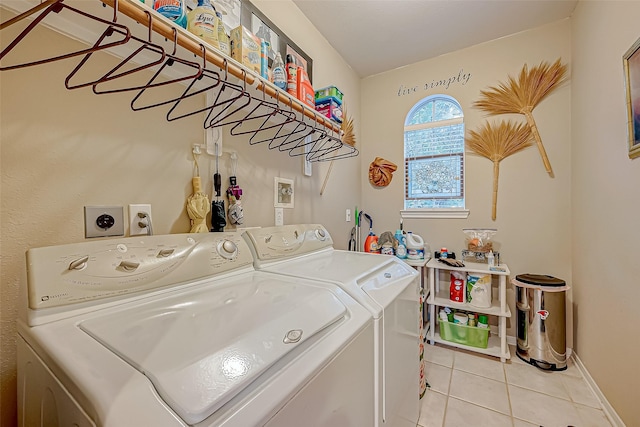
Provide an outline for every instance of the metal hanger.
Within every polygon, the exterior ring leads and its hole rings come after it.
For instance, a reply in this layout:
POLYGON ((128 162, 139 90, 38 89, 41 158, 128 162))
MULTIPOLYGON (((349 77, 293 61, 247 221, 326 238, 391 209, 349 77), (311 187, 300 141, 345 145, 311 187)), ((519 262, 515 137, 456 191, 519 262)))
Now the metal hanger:
MULTIPOLYGON (((271 149, 278 149, 279 151, 283 151, 287 149, 286 147, 291 144, 295 144, 297 141, 297 139, 291 139, 295 136, 304 133, 305 135, 309 127, 305 122, 305 117, 304 115, 299 119, 295 118, 296 125, 293 130, 287 133, 282 135, 278 135, 274 136, 269 143, 268 148, 271 149)), ((293 102, 292 98, 289 98, 289 107, 291 112, 295 114, 293 111, 293 102)))
POLYGON ((12 70, 26 67, 44 64, 106 49, 127 43, 131 39, 131 34, 129 28, 123 25, 116 23, 117 17, 117 6, 118 0, 114 0, 114 15, 112 21, 105 20, 62 3, 63 0, 58 0, 54 2, 46 2, 33 8, 26 12, 1 24, 0 29, 3 29, 20 21, 40 10, 47 5, 44 11, 37 16, 0 54, 0 61, 4 58, 48 15, 52 12, 59 13, 65 9, 71 11, 80 15, 107 25, 108 26, 97 41, 91 47, 57 56, 24 63, 5 66, 0 66, 0 71, 12 70), (122 39, 100 45, 100 42, 116 32, 122 35, 122 39))
POLYGON ((226 57, 224 60, 224 67, 225 75, 222 86, 213 103, 209 108, 209 112, 204 123, 205 128, 214 127, 221 127, 230 124, 237 123, 243 119, 227 120, 250 104, 252 97, 246 90, 246 71, 242 70, 243 76, 243 86, 232 83, 228 80, 228 63, 226 57), (237 92, 228 99, 220 99, 226 89, 237 92), (232 109, 231 109, 237 101, 241 102, 232 109))
MULTIPOLYGON (((68 89, 75 89, 89 86, 93 86, 93 92, 97 94, 114 93, 141 89, 143 86, 137 86, 106 90, 98 90, 97 86, 101 84, 115 80, 152 67, 161 63, 165 60, 166 55, 163 47, 159 45, 152 43, 153 16, 150 12, 145 10, 148 20, 148 40, 144 40, 132 35, 129 44, 132 40, 142 44, 117 65, 96 80, 78 84, 72 85, 71 80, 87 62, 93 54, 93 52, 87 53, 80 62, 65 79, 65 87, 68 89), (157 59, 151 62, 143 64, 131 69, 120 71, 124 66, 132 62, 135 57, 146 52, 150 52, 159 55, 157 59)), ((121 30, 114 29, 115 33, 121 30)))
POLYGON ((230 130, 230 134, 236 136, 249 134, 253 135, 249 139, 250 145, 268 141, 272 138, 263 139, 258 141, 254 139, 258 133, 272 129, 278 129, 277 133, 281 130, 283 126, 294 121, 295 114, 280 109, 279 100, 276 98, 278 102, 274 103, 270 101, 266 100, 265 90, 263 84, 263 97, 255 106, 252 110, 247 113, 243 119, 234 125, 230 130), (258 127, 252 124, 258 122, 258 127), (270 121, 273 124, 267 125, 270 121), (248 129, 246 128, 253 125, 248 129))
POLYGON ((171 103, 178 100, 180 96, 159 102, 141 105, 141 98, 145 92, 149 89, 165 86, 191 79, 198 79, 202 74, 202 66, 198 63, 186 60, 176 56, 178 42, 178 34, 177 29, 172 27, 174 38, 174 48, 172 53, 168 55, 166 60, 153 76, 141 89, 131 102, 131 110, 138 111, 153 108, 171 103), (180 65, 185 67, 189 70, 193 70, 193 72, 185 75, 167 80, 159 80, 158 78, 162 73, 165 68, 175 66, 180 65))
POLYGON ((221 81, 220 74, 213 70, 206 69, 207 59, 207 52, 206 47, 202 44, 200 44, 203 59, 202 74, 198 77, 192 80, 181 96, 171 107, 166 116, 168 122, 186 117, 209 110, 211 107, 207 106, 194 110, 179 114, 173 114, 181 103, 185 100, 194 96, 215 88, 223 82, 221 81))

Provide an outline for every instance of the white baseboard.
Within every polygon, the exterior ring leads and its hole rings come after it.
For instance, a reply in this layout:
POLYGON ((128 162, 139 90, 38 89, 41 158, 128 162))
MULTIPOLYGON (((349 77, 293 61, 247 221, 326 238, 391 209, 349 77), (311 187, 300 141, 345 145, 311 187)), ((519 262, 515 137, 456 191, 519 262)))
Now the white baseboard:
POLYGON ((626 427, 624 423, 601 391, 576 353, 573 351, 572 357, 573 361, 587 383, 600 402, 604 413, 613 427, 626 427))

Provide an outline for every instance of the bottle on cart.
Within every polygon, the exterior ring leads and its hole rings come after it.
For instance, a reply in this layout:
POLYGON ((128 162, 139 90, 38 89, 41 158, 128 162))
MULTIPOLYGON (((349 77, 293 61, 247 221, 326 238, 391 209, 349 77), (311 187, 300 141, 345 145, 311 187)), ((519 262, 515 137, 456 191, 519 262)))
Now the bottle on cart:
POLYGON ((398 229, 395 234, 394 237, 395 238, 397 242, 396 255, 398 258, 403 259, 407 258, 406 240, 401 230, 398 229))
POLYGON ((495 265, 495 258, 493 253, 491 249, 487 255, 488 268, 489 267, 494 267, 495 265))

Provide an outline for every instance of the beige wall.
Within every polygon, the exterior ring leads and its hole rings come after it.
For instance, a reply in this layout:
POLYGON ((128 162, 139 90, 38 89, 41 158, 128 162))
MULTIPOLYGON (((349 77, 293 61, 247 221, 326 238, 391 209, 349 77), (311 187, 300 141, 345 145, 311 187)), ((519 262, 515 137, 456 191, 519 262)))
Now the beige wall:
MULTIPOLYGON (((16 320, 19 308, 23 303, 18 290, 25 280, 25 252, 28 248, 84 241, 83 209, 85 205, 121 205, 126 207, 131 203, 151 203, 155 234, 188 232, 190 224, 184 208, 187 196, 191 194, 192 159, 191 145, 203 141, 202 118, 194 117, 168 123, 164 117, 166 110, 155 109, 133 113, 129 107, 132 94, 93 95, 90 89, 65 90, 64 79, 77 61, 71 60, 15 71, 2 71, 0 104, 2 193, 1 223, 2 261, 0 297, 1 333, 0 367, 1 375, 0 426, 10 426, 16 423, 16 320)), ((336 161, 323 197, 319 195, 329 164, 314 164, 312 177, 302 176, 302 160, 260 145, 250 146, 245 139, 225 133, 224 150, 237 150, 239 158, 238 181, 244 192, 245 226, 266 226, 274 223, 273 178, 278 176, 295 180, 295 209, 285 209, 285 223, 306 222, 323 222, 334 237, 338 247, 345 247, 350 224, 344 222, 344 213, 359 195, 359 158, 336 161)), ((335 84, 345 92, 355 115, 359 114, 359 81, 356 75, 314 29, 290 1, 265 3, 265 14, 314 59, 314 79, 317 87, 335 84)), ((70 50, 78 46, 78 42, 39 26, 35 31, 37 44, 25 39, 15 53, 60 47, 70 50)), ((214 162, 212 157, 203 156, 200 161, 205 190, 210 194, 214 162)), ((224 190, 228 185, 229 155, 225 154, 220 163, 224 190)), ((97 68, 113 65, 116 60, 107 54, 98 54, 97 68)), ((15 30, 11 27, 2 31, 2 49, 11 40, 15 30)), ((3 23, 12 14, 0 7, 0 19, 3 23)))
MULTIPOLYGON (((571 161, 571 85, 570 81, 540 103, 533 113, 555 173, 555 178, 550 178, 544 168, 537 149, 532 147, 502 161, 500 165, 499 188, 496 222, 491 220, 492 181, 493 170, 491 161, 467 153, 465 166, 466 206, 470 211, 468 219, 413 219, 404 221, 404 229, 418 233, 436 250, 443 246, 459 254, 466 243, 462 228, 482 227, 499 229, 494 239, 499 242, 502 261, 508 264, 513 276, 523 273, 549 274, 571 282, 571 230, 570 209, 571 161)), ((439 93, 455 97, 463 108, 466 130, 477 129, 486 119, 483 112, 471 107, 481 90, 506 80, 508 74, 517 75, 524 64, 537 65, 542 61, 553 61, 560 58, 571 67, 570 20, 559 22, 414 64, 362 80, 363 171, 377 155, 390 160, 400 166, 391 184, 383 189, 374 188, 362 174, 363 208, 373 215, 375 233, 397 229, 400 219, 399 212, 403 207, 403 128, 406 115, 415 104, 427 96, 439 93), (425 83, 457 77, 448 87, 424 88, 425 83), (401 86, 410 88, 418 85, 417 91, 407 95, 397 94, 401 86), (457 81, 459 75, 471 74, 470 79, 457 81)), ((508 320, 508 335, 515 335, 515 316, 508 320)), ((493 122, 504 119, 523 120, 520 116, 500 116, 488 119, 493 122)), ((510 289, 506 297, 514 314, 514 293, 510 289)))
POLYGON ((627 426, 640 426, 640 410, 636 390, 640 381, 640 373, 637 362, 640 345, 637 333, 640 317, 636 304, 640 299, 640 265, 635 258, 638 253, 640 197, 640 159, 630 160, 628 156, 627 113, 625 107, 625 87, 623 77, 622 56, 639 38, 640 1, 589 2, 579 2, 572 18, 573 59, 572 108, 572 268, 575 314, 575 350, 605 395, 627 426))

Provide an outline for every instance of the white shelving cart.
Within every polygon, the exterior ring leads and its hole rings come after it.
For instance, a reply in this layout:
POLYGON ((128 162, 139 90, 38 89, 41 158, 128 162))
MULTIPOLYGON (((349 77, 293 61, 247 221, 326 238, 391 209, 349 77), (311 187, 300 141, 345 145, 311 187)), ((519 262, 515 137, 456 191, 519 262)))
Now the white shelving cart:
POLYGON ((427 262, 429 291, 427 301, 429 309, 431 324, 426 338, 433 346, 436 342, 497 357, 503 362, 510 358, 510 354, 506 340, 506 319, 512 315, 506 301, 506 293, 507 277, 511 274, 505 263, 498 266, 505 271, 496 271, 490 270, 487 264, 471 262, 465 262, 465 267, 455 267, 444 264, 434 258, 427 262), (487 348, 476 347, 445 340, 440 336, 438 316, 436 311, 437 307, 446 307, 489 315, 498 318, 498 335, 490 334, 487 348), (493 298, 491 308, 479 308, 466 303, 453 302, 449 297, 449 280, 451 271, 463 272, 465 276, 469 273, 490 274, 493 282, 494 275, 498 277, 498 293, 497 298, 493 298), (441 282, 447 286, 440 286, 441 282))

